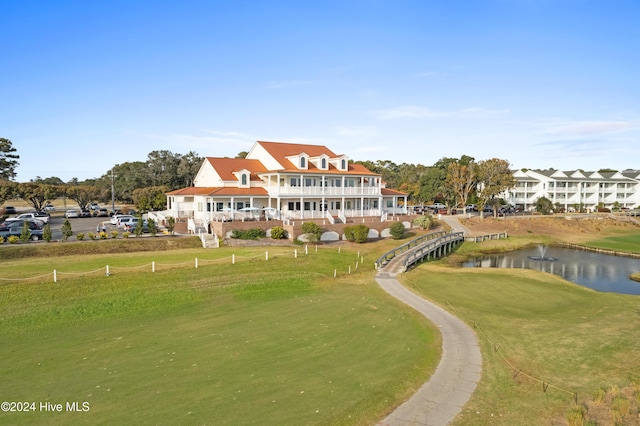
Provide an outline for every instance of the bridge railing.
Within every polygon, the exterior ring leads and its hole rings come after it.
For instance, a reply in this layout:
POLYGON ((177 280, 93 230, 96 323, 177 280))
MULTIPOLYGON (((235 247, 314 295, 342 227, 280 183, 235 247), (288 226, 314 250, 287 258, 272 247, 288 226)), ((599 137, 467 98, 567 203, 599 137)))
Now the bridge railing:
POLYGON ((422 244, 427 241, 439 238, 447 234, 446 232, 441 231, 435 232, 418 237, 400 246, 385 253, 376 260, 375 265, 376 269, 378 269, 386 264, 396 256, 422 244))
POLYGON ((426 243, 416 248, 408 254, 404 262, 403 271, 407 270, 413 265, 420 261, 425 257, 437 252, 441 247, 450 248, 455 243, 464 241, 464 232, 456 232, 454 233, 448 233, 437 238, 426 242, 426 243))

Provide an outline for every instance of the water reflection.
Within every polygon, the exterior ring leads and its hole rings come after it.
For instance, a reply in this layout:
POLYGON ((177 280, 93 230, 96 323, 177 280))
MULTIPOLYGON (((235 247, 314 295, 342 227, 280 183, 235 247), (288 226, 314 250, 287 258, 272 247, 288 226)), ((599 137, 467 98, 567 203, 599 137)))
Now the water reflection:
POLYGON ((556 247, 547 247, 544 258, 550 258, 554 260, 537 260, 541 255, 538 247, 533 248, 475 258, 462 265, 466 267, 526 268, 551 273, 570 281, 598 291, 640 295, 640 282, 633 281, 628 277, 633 273, 640 272, 640 260, 556 247))

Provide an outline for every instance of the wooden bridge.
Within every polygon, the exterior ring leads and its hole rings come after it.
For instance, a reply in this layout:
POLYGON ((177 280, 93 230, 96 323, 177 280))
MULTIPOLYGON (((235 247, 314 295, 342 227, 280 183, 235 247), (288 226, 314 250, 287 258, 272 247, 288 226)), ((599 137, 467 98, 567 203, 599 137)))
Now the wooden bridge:
POLYGON ((382 255, 375 263, 377 269, 383 268, 392 260, 398 257, 402 257, 402 265, 401 272, 405 272, 409 269, 425 259, 438 258, 451 253, 456 246, 464 242, 464 234, 461 232, 436 232, 430 234, 424 235, 408 242, 382 255))

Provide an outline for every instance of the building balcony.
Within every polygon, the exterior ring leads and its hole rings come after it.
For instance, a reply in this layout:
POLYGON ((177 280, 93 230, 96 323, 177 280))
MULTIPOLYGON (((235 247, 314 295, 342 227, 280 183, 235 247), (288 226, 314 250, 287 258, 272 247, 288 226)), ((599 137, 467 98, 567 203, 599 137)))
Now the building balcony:
POLYGON ((349 196, 353 197, 364 196, 381 196, 381 189, 378 187, 278 187, 274 188, 266 187, 270 197, 284 196, 295 197, 309 196, 324 197, 336 197, 349 196))

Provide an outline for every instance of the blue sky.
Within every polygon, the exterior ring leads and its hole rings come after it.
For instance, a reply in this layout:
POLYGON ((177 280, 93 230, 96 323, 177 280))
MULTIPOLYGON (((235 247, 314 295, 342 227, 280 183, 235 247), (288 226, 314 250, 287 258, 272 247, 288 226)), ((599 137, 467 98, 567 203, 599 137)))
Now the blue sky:
POLYGON ((0 136, 10 139, 21 157, 16 181, 56 176, 64 180, 100 177, 114 165, 129 161, 146 161, 148 152, 159 150, 222 157, 248 150, 256 140, 322 144, 355 160, 389 160, 394 162, 433 165, 439 158, 469 155, 479 160, 496 157, 508 160, 514 168, 601 169, 640 169, 640 3, 636 1, 540 0, 505 0, 177 1, 59 1, 0 1, 0 53, 0 136))

